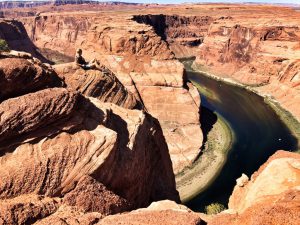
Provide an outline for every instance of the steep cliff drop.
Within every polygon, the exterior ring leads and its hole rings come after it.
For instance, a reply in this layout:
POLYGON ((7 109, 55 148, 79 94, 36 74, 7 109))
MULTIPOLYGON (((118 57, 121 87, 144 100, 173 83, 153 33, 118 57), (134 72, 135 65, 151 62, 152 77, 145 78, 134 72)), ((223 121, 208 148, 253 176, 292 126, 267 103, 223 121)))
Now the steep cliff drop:
POLYGON ((39 59, 43 62, 51 63, 52 62, 47 59, 40 53, 38 49, 32 42, 28 36, 23 24, 19 21, 13 20, 0 19, 0 39, 3 39, 7 41, 9 47, 13 50, 26 52, 39 59))
MULTIPOLYGON (((165 199, 170 199, 178 202, 179 198, 175 186, 175 181, 168 149, 161 129, 157 120, 147 113, 137 110, 129 110, 110 103, 104 103, 95 98, 86 98, 78 92, 63 88, 64 83, 53 84, 51 88, 43 85, 42 81, 47 80, 49 76, 54 76, 58 79, 57 74, 45 65, 34 64, 31 59, 14 58, 0 59, 1 71, 3 77, 9 81, 8 77, 17 77, 19 82, 24 84, 22 92, 1 89, 1 95, 6 99, 0 103, 0 113, 1 117, 0 130, 0 167, 2 172, 0 176, 0 224, 31 224, 43 218, 53 214, 56 224, 65 221, 70 224, 95 222, 107 215, 147 206, 153 201, 165 199), (33 76, 41 81, 21 79, 33 76), (18 61, 17 67, 9 62, 18 61), (33 74, 34 69, 41 72, 33 74), (22 70, 17 68, 28 68, 22 70)), ((126 96, 125 91, 118 94, 126 96)), ((108 94, 111 89, 107 88, 108 94)))
MULTIPOLYGON (((243 28, 249 22, 241 20, 241 15, 257 14, 267 18, 266 22, 280 26, 284 21, 284 14, 298 17, 291 9, 282 8, 282 13, 278 13, 279 20, 272 20, 265 12, 269 13, 278 7, 256 6, 249 11, 250 6, 222 5, 184 6, 152 8, 147 11, 140 10, 142 15, 136 16, 136 11, 125 10, 121 12, 74 12, 73 6, 59 7, 28 17, 26 10, 21 13, 27 16, 20 19, 29 36, 22 36, 24 29, 15 21, 4 21, 1 37, 7 40, 11 48, 19 43, 10 42, 11 35, 6 34, 6 26, 15 30, 9 34, 18 34, 14 40, 24 41, 26 49, 18 49, 30 52, 37 57, 39 52, 55 63, 63 63, 72 61, 76 47, 82 48, 86 59, 98 58, 112 72, 107 76, 99 71, 85 71, 69 63, 58 65, 54 69, 31 57, 27 58, 11 56, 9 61, 2 55, 0 61, 0 97, 0 169, 0 223, 7 224, 154 224, 247 224, 275 225, 282 224, 299 225, 299 158, 297 154, 282 151, 274 155, 249 181, 245 176, 238 180, 227 211, 214 216, 195 213, 183 206, 175 203, 179 201, 173 171, 178 172, 190 165, 199 155, 202 138, 199 121, 200 97, 194 86, 187 82, 183 66, 175 57, 196 56, 196 61, 216 72, 219 62, 226 73, 232 65, 235 72, 243 72, 237 61, 251 65, 248 53, 255 49, 247 44, 247 39, 260 31, 252 33, 243 28), (240 19, 230 32, 226 29, 214 34, 224 37, 216 40, 210 37, 213 28, 235 19, 240 19), (165 15, 152 15, 162 8, 165 15), (223 44, 225 42, 225 49, 213 51, 223 44), (232 9, 241 11, 230 17, 232 9), (14 89, 12 82, 17 82, 18 91, 14 89), (205 61, 201 54, 207 54, 209 60, 205 61), (156 20, 164 20, 159 28, 156 20), (159 201, 167 198, 176 202, 159 201), (126 211, 149 206, 130 212, 126 211), (138 107, 144 110, 131 110, 138 107)), ((274 96, 297 117, 297 110, 289 102, 290 96, 295 96, 293 103, 298 103, 298 64, 284 64, 284 59, 280 58, 275 62, 286 66, 288 74, 276 83, 276 79, 263 77, 257 90, 271 93, 269 87, 276 89, 274 96)), ((263 62, 272 54, 278 53, 277 44, 288 52, 299 49, 293 41, 298 35, 294 18, 287 30, 278 35, 272 32, 258 41, 257 56, 263 62), (277 37, 272 44, 272 52, 266 51, 260 42, 273 36, 277 37)), ((227 74, 240 81, 253 85, 253 79, 246 80, 236 73, 227 74)))
POLYGON ((165 15, 159 14, 141 15, 133 16, 135 21, 153 26, 156 33, 166 40, 177 57, 196 57, 194 67, 199 70, 210 73, 216 76, 224 78, 229 78, 234 82, 241 83, 251 87, 260 94, 265 96, 272 95, 279 104, 293 114, 300 121, 300 114, 298 104, 300 100, 299 87, 299 42, 300 38, 299 29, 299 12, 289 8, 269 6, 221 5, 205 5, 203 6, 190 7, 190 10, 186 8, 177 15, 173 15, 169 12, 165 15))
POLYGON ((94 16, 82 13, 75 16, 69 13, 56 15, 56 14, 47 13, 35 18, 22 18, 23 23, 31 39, 42 52, 51 50, 72 58, 77 47, 83 48, 83 56, 89 60, 96 58, 114 73, 125 87, 134 94, 148 112, 159 120, 170 151, 174 172, 177 173, 186 167, 192 164, 199 154, 203 139, 199 119, 200 97, 195 87, 186 81, 184 67, 179 61, 175 59, 174 54, 163 39, 154 32, 153 28, 133 21, 131 16, 114 16, 113 20, 108 16, 94 16))

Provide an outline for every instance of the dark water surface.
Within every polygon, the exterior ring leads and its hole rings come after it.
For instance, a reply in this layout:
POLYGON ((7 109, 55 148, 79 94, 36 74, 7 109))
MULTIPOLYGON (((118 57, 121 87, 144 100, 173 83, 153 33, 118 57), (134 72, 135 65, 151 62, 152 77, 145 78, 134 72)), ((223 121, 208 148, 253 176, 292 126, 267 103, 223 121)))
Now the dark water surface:
MULTIPOLYGON (((255 94, 238 87, 220 82, 205 76, 200 73, 188 70, 187 73, 188 77, 191 81, 195 82, 201 86, 199 90, 201 94, 202 105, 210 110, 219 114, 229 123, 235 135, 235 140, 229 153, 227 161, 220 174, 209 188, 187 203, 187 206, 196 211, 204 211, 204 207, 214 202, 218 202, 227 206, 229 198, 233 190, 237 179, 244 173, 250 177, 252 173, 256 171, 276 150, 282 149, 290 151, 297 151, 298 142, 287 127, 279 118, 272 108, 265 103, 263 98, 255 94)), ((189 69, 188 65, 186 68, 189 69)))

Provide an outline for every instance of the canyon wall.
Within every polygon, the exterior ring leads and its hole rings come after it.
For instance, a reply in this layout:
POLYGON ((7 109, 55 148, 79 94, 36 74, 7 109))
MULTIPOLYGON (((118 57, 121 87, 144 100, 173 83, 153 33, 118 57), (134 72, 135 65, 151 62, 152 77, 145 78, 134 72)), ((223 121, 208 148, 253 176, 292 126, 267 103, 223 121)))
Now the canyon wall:
POLYGON ((9 48, 14 50, 27 52, 38 58, 44 62, 51 62, 45 58, 38 50, 38 49, 32 42, 28 36, 26 30, 23 25, 20 21, 0 19, 0 39, 5 39, 8 44, 9 48))
MULTIPOLYGON (((79 92, 64 88, 64 82, 54 83, 46 82, 50 77, 59 79, 58 75, 48 66, 32 58, 21 58, 10 55, 8 59, 5 55, 0 59, 1 75, 0 84, 10 83, 12 77, 24 83, 22 92, 9 85, 10 91, 1 89, 0 95, 6 97, 0 101, 0 167, 3 172, 0 176, 0 224, 31 224, 52 214, 59 215, 63 213, 63 217, 69 216, 74 221, 77 215, 79 220, 98 220, 107 215, 147 206, 153 201, 165 199, 180 201, 175 185, 175 180, 167 145, 158 121, 149 114, 139 110, 130 110, 111 103, 106 98, 107 103, 102 102, 103 98, 84 97, 79 92)), ((107 85, 103 85, 102 95, 112 92, 107 85)), ((127 96, 120 85, 120 95, 127 96)))
POLYGON ((76 48, 83 48, 83 56, 87 59, 97 58, 100 62, 112 71, 118 78, 135 96, 143 105, 146 111, 158 119, 161 125, 170 151, 174 169, 176 173, 192 163, 198 155, 202 142, 202 133, 199 120, 200 97, 195 87, 186 81, 183 65, 175 59, 174 54, 169 48, 168 44, 159 36, 155 32, 151 26, 140 24, 132 20, 132 16, 123 16, 111 15, 101 16, 94 14, 79 14, 75 16, 68 13, 58 15, 49 13, 35 17, 21 18, 30 38, 43 54, 53 59, 62 53, 67 59, 74 56, 76 48))
POLYGON ((300 100, 299 87, 300 82, 299 73, 300 47, 299 42, 300 40, 299 13, 290 8, 272 6, 256 5, 209 5, 185 7, 184 6, 170 10, 166 10, 164 15, 155 13, 144 15, 138 15, 133 18, 138 22, 153 26, 157 34, 167 41, 170 47, 177 57, 188 57, 195 56, 194 67, 200 70, 211 73, 217 76, 230 79, 236 82, 255 87, 258 92, 263 95, 271 95, 286 109, 292 113, 300 121, 300 112, 297 106, 300 100))
POLYGON ((197 54, 198 47, 203 41, 207 33, 209 26, 213 21, 213 17, 207 16, 194 16, 172 15, 162 15, 164 14, 154 15, 149 14, 147 15, 135 15, 133 18, 136 22, 151 25, 159 36, 169 44, 171 50, 175 53, 176 57, 181 58, 193 56, 197 54))
POLYGON ((195 62, 195 66, 203 70, 209 71, 221 77, 229 78, 240 83, 256 87, 255 89, 260 93, 264 95, 272 95, 283 107, 289 111, 300 121, 300 112, 297 106, 300 101, 300 75, 299 71, 300 55, 300 24, 299 14, 291 9, 281 8, 274 7, 272 11, 267 7, 256 8, 247 10, 246 8, 236 11, 234 15, 228 17, 228 13, 224 13, 224 19, 218 19, 211 24, 202 44, 199 49, 195 62))

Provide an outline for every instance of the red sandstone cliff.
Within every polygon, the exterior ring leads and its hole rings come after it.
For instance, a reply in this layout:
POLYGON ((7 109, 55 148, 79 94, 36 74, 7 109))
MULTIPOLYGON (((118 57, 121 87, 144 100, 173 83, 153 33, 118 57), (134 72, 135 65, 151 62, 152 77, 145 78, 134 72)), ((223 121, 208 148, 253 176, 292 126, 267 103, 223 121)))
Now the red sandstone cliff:
POLYGON ((251 180, 239 181, 234 190, 229 202, 229 210, 215 217, 208 219, 208 225, 227 224, 237 225, 242 224, 248 225, 257 224, 262 225, 266 224, 275 225, 282 224, 295 225, 299 224, 300 214, 300 159, 299 154, 282 151, 278 151, 272 156, 269 159, 265 164, 261 166, 259 170, 251 176, 251 180))
POLYGON ((155 32, 169 43, 170 47, 178 57, 196 56, 194 66, 218 76, 226 78, 231 78, 233 81, 252 86, 259 86, 255 88, 260 94, 273 96, 283 107, 289 111, 299 120, 300 118, 299 104, 300 100, 299 87, 300 82, 299 77, 300 48, 299 43, 300 38, 299 27, 300 20, 299 13, 292 9, 283 7, 248 5, 217 5, 184 6, 176 8, 165 10, 164 15, 153 12, 153 14, 135 16, 134 18, 137 22, 148 24, 154 27, 155 32))
POLYGON ((300 76, 299 72, 300 54, 300 48, 299 44, 300 38, 299 26, 300 20, 300 14, 291 9, 281 8, 257 7, 242 7, 241 9, 237 9, 233 15, 229 17, 229 14, 220 9, 220 14, 225 16, 224 18, 215 20, 210 26, 202 44, 199 48, 195 64, 203 67, 222 77, 228 77, 238 82, 249 85, 260 86, 255 89, 262 94, 272 95, 283 107, 289 111, 299 120, 300 118, 299 104, 300 100, 300 76))
MULTIPOLYGON (((57 83, 55 88, 50 88, 42 85, 43 80, 47 80, 49 75, 55 76, 55 71, 49 74, 50 68, 42 64, 34 63, 32 59, 12 58, 0 59, 1 70, 4 78, 17 77, 17 81, 24 84, 22 92, 6 91, 5 100, 0 103, 1 118, 0 129, 0 167, 2 172, 0 176, 0 221, 5 224, 17 224, 32 223, 41 218, 62 211, 67 214, 66 208, 71 210, 68 215, 79 215, 83 213, 92 213, 94 219, 107 215, 149 205, 153 201, 167 198, 178 201, 178 194, 175 188, 175 181, 167 146, 160 127, 158 121, 148 114, 141 111, 122 108, 110 103, 104 103, 94 98, 87 99, 77 92, 60 87, 64 83, 57 83), (33 74, 37 80, 25 80, 21 77, 31 77, 33 74), (19 63, 12 65, 10 61, 19 63), (31 73, 35 69, 38 73, 31 73), (100 202, 94 202, 95 198, 100 202), (10 96, 19 96, 14 98, 10 96)), ((1 85, 5 84, 6 80, 1 80, 1 85)), ((123 91, 118 94, 127 96, 123 91)), ((111 89, 107 88, 108 94, 111 89)))
POLYGON ((174 171, 178 172, 192 163, 198 155, 202 142, 202 135, 199 118, 200 97, 192 83, 187 85, 183 65, 174 59, 174 53, 169 49, 168 45, 161 37, 157 35, 152 27, 137 23, 129 16, 104 16, 93 14, 79 14, 75 16, 70 13, 56 15, 49 13, 33 18, 21 18, 31 40, 44 52, 50 49, 60 54, 70 57, 74 56, 76 48, 82 48, 84 57, 88 59, 97 58, 115 74, 118 78, 142 103, 147 111, 160 121, 171 155, 174 171))

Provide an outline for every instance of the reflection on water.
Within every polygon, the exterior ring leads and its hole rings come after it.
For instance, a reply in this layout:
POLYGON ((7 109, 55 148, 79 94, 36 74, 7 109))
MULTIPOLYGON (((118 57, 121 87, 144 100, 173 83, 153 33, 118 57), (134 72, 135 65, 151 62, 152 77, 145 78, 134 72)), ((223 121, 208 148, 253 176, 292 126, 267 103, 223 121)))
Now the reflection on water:
POLYGON ((188 78, 200 85, 199 91, 201 94, 202 105, 207 108, 223 116, 231 126, 236 137, 236 140, 231 149, 226 163, 221 173, 212 185, 212 186, 186 204, 192 209, 196 211, 203 211, 204 207, 213 202, 218 202, 227 205, 236 180, 243 172, 249 176, 254 172, 277 150, 282 149, 290 151, 297 151, 297 140, 277 115, 264 101, 262 97, 238 87, 222 83, 195 72, 187 71, 188 78))

